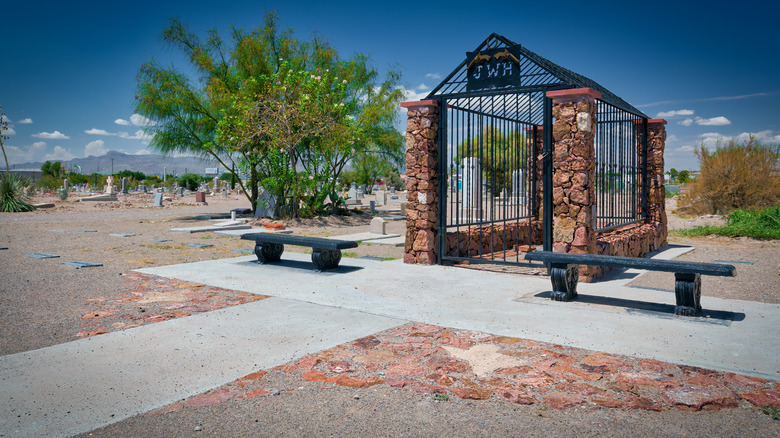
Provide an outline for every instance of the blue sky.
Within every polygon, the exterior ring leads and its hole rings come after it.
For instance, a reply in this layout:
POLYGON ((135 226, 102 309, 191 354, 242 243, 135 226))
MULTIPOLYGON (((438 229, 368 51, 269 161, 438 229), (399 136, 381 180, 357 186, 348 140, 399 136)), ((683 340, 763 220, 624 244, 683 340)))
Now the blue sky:
POLYGON ((159 36, 171 17, 177 17, 200 33, 213 28, 226 32, 231 26, 247 29, 262 25, 265 10, 277 9, 283 27, 292 27, 300 38, 308 38, 314 30, 328 38, 344 57, 363 52, 381 72, 391 67, 399 69, 410 100, 422 98, 492 31, 502 35, 559 64, 595 80, 652 117, 667 119, 666 168, 695 169, 699 166, 692 150, 703 142, 712 148, 716 140, 755 135, 765 142, 780 143, 780 39, 776 31, 780 9, 776 2, 665 2, 588 2, 561 0, 554 2, 492 1, 404 2, 222 1, 137 1, 131 2, 29 0, 3 3, 0 103, 11 125, 10 137, 5 143, 11 164, 30 161, 69 160, 116 150, 132 154, 147 153, 143 119, 132 112, 137 70, 148 59, 185 67, 184 58, 162 44, 159 36))

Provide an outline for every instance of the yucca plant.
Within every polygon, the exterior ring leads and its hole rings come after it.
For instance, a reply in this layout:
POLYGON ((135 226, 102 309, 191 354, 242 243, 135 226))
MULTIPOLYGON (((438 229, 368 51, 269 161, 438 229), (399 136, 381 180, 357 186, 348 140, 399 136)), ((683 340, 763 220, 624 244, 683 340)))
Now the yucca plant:
POLYGON ((36 208, 28 202, 28 199, 24 191, 24 187, 22 179, 17 174, 3 173, 0 177, 0 212, 21 212, 32 211, 36 208))

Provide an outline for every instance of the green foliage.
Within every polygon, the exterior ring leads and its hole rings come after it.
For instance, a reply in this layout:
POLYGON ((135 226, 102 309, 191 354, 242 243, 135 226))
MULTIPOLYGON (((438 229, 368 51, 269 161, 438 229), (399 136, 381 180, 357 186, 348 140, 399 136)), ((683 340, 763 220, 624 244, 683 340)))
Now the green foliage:
POLYGON ((745 209, 772 206, 780 200, 780 145, 763 145, 756 138, 752 137, 743 144, 731 139, 728 143, 719 142, 714 152, 708 151, 703 144, 696 152, 700 165, 700 175, 690 183, 685 197, 680 201, 680 211, 691 214, 726 214, 736 209, 745 209))
POLYGON ((682 184, 684 184, 690 181, 691 180, 689 171, 687 170, 684 170, 680 171, 677 177, 677 181, 682 184))
POLYGON ((68 177, 70 184, 84 184, 89 183, 89 178, 87 175, 72 173, 67 176, 68 177))
POLYGON ((723 226, 702 226, 696 227, 690 230, 685 230, 680 233, 689 236, 700 236, 713 234, 731 237, 749 237, 759 239, 780 239, 780 203, 772 207, 761 209, 738 209, 733 211, 728 217, 727 224, 723 226))
POLYGON ((121 178, 125 177, 129 179, 137 181, 137 182, 144 181, 147 177, 143 172, 137 171, 123 170, 115 174, 117 177, 121 178))
POLYGON ((43 176, 49 176, 53 178, 59 178, 64 174, 64 170, 61 162, 57 161, 52 162, 48 160, 42 164, 41 169, 43 176))
POLYGON ((672 182, 676 181, 679 173, 677 169, 673 168, 670 169, 670 170, 665 173, 670 176, 670 182, 672 182))
POLYGON ((44 174, 41 178, 34 182, 34 187, 41 188, 47 190, 54 190, 62 185, 62 180, 50 174, 44 174))
POLYGON ((59 189, 58 192, 59 199, 65 201, 68 197, 68 190, 63 187, 64 188, 59 189))
POLYGON ((322 37, 316 36, 310 41, 294 40, 292 30, 278 30, 275 15, 268 13, 263 26, 250 32, 234 29, 229 43, 224 41, 216 31, 210 31, 204 41, 175 19, 163 33, 163 40, 187 55, 197 81, 175 70, 149 62, 141 67, 138 77, 136 112, 157 122, 150 130, 154 135, 150 146, 164 153, 182 152, 213 157, 233 173, 243 169, 249 176, 248 186, 236 180, 254 207, 261 184, 278 198, 282 214, 290 216, 307 215, 325 211, 325 200, 335 192, 335 182, 349 161, 369 151, 395 157, 403 155, 403 144, 395 141, 399 134, 393 129, 398 106, 403 97, 397 73, 391 72, 383 82, 361 54, 345 61, 322 37))
POLYGON ((769 416, 774 420, 780 420, 780 407, 778 406, 763 406, 759 408, 763 413, 769 416))
POLYGON ((512 188, 511 175, 514 170, 526 168, 528 159, 526 150, 527 140, 524 134, 514 131, 504 133, 498 128, 491 126, 484 128, 481 133, 472 138, 465 140, 458 145, 456 155, 453 159, 453 166, 462 167, 464 157, 475 157, 479 159, 481 164, 482 176, 487 180, 488 188, 493 193, 498 195, 504 187, 510 192, 512 188))
POLYGON ((193 191, 197 190, 204 178, 199 175, 191 173, 186 174, 182 175, 178 178, 178 182, 180 186, 185 188, 188 190, 193 191))
MULTIPOLYGON (((3 112, 0 112, 0 148, 2 151, 5 160, 6 168, 6 173, 9 174, 10 170, 6 153, 3 144, 9 137, 3 133, 8 131, 8 120, 3 112)), ((2 108, 1 104, 0 108, 2 108)))
POLYGON ((0 212, 22 212, 31 211, 35 209, 29 202, 24 190, 24 185, 25 181, 17 175, 6 172, 0 176, 0 212))

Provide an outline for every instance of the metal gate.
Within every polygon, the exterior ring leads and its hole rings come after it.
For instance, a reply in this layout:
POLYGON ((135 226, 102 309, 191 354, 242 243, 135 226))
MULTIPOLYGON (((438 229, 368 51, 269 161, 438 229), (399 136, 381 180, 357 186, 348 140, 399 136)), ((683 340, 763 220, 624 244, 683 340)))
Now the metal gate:
POLYGON ((545 98, 543 92, 494 94, 480 96, 443 98, 441 102, 440 125, 440 243, 441 260, 480 260, 493 263, 519 263, 522 259, 522 251, 531 246, 542 244, 543 224, 539 219, 542 189, 539 176, 544 174, 545 163, 537 159, 543 151, 542 128, 544 124, 545 98))

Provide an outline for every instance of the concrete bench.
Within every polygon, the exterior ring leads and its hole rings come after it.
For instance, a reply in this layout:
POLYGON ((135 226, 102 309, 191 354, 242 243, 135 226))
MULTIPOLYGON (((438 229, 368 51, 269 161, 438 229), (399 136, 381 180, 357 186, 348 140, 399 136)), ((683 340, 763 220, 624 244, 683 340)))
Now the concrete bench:
POLYGON ((553 288, 552 299, 558 301, 568 301, 577 297, 576 287, 578 279, 579 265, 591 265, 620 268, 632 268, 675 273, 675 286, 676 304, 675 311, 676 315, 692 316, 697 315, 701 309, 700 301, 701 289, 701 275, 722 276, 734 277, 736 271, 734 266, 725 264, 665 260, 586 254, 561 253, 545 251, 534 251, 526 254, 525 259, 545 262, 548 266, 553 288))
POLYGON ((316 237, 299 236, 287 234, 267 233, 244 233, 240 239, 256 241, 255 253, 260 263, 265 264, 279 261, 284 250, 284 245, 287 244, 308 247, 312 247, 312 261, 319 271, 329 270, 337 268, 342 256, 341 249, 356 248, 359 244, 354 241, 338 240, 316 237))

